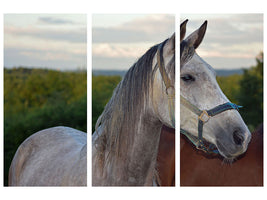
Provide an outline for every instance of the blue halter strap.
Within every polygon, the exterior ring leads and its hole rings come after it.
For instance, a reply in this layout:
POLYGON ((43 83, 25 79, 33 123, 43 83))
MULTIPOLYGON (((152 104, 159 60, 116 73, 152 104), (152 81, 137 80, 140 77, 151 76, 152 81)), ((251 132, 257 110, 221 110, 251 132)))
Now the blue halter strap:
POLYGON ((183 129, 180 129, 180 132, 186 136, 196 147, 198 149, 202 150, 207 153, 213 153, 217 154, 219 153, 215 145, 211 143, 207 148, 205 145, 203 141, 203 127, 204 125, 210 118, 227 110, 236 109, 234 110, 238 110, 243 106, 239 106, 233 103, 229 102, 219 105, 209 110, 201 110, 194 105, 192 104, 182 96, 180 96, 180 101, 182 105, 183 105, 197 115, 198 115, 198 137, 196 137, 191 134, 187 131, 183 129))

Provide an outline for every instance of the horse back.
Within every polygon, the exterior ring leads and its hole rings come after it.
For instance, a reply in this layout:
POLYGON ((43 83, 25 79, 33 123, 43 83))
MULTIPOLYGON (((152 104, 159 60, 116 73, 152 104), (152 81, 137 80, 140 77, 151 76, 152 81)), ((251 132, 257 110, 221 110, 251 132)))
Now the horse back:
POLYGON ((9 186, 53 186, 66 185, 64 186, 73 185, 86 185, 86 155, 86 133, 67 127, 55 127, 40 131, 32 135, 23 142, 19 147, 12 161, 9 172, 9 186))

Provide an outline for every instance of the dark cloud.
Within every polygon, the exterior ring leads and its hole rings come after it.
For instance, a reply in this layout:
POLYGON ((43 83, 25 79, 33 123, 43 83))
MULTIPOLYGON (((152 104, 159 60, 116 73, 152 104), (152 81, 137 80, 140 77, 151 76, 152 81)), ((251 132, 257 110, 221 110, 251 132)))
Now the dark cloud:
POLYGON ((63 19, 52 17, 39 17, 38 20, 38 22, 48 24, 53 24, 57 25, 64 24, 74 24, 74 22, 70 20, 63 19))
POLYGON ((82 29, 78 30, 65 30, 59 31, 42 31, 37 34, 33 34, 32 36, 37 37, 44 39, 59 40, 59 41, 62 40, 70 42, 79 43, 86 43, 87 33, 86 34, 86 29, 82 29))

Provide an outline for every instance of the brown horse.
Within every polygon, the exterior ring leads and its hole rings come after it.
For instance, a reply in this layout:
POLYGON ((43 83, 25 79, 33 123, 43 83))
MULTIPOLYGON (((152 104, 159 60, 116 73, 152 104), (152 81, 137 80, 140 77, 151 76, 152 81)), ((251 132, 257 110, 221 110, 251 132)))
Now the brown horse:
POLYGON ((159 149, 158 153, 157 166, 159 178, 158 184, 161 186, 175 186, 175 129, 170 128, 166 126, 163 126, 162 129, 160 139, 159 149))
MULTIPOLYGON (((263 186, 263 125, 260 125, 257 130, 252 133, 252 139, 245 154, 232 163, 225 163, 221 156, 209 156, 199 151, 182 135, 180 137, 180 185, 183 186, 263 186)), ((175 163, 175 157, 174 136, 175 130, 164 127, 162 129, 159 151, 158 154, 158 171, 162 186, 170 186, 174 185, 174 181, 175 173, 174 169, 175 163)))
POLYGON ((239 158, 233 163, 224 163, 222 159, 217 157, 207 157, 206 155, 202 155, 183 137, 181 137, 181 146, 180 157, 181 161, 180 168, 180 182, 181 186, 263 186, 263 124, 257 130, 252 133, 252 139, 249 145, 246 153, 239 158))

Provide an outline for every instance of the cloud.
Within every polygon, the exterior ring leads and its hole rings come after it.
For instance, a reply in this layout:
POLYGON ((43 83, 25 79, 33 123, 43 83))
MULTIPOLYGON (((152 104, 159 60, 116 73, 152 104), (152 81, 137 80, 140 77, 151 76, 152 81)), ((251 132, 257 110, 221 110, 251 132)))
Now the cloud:
POLYGON ((79 43, 86 43, 86 38, 87 34, 86 32, 86 28, 77 28, 79 29, 71 28, 39 28, 36 26, 26 26, 22 27, 9 25, 6 25, 4 31, 5 35, 8 35, 16 37, 27 37, 38 38, 42 40, 62 40, 70 42, 79 43))
POLYGON ((200 55, 204 57, 220 57, 235 58, 233 57, 240 58, 255 58, 255 57, 263 47, 262 44, 255 42, 251 43, 243 43, 239 44, 225 45, 221 43, 205 44, 197 50, 200 55))
POLYGON ((6 48, 5 47, 4 52, 5 67, 23 66, 42 67, 48 67, 56 69, 64 67, 66 69, 74 69, 78 67, 78 66, 82 66, 86 65, 86 54, 74 54, 71 52, 65 51, 67 52, 59 51, 53 51, 25 49, 10 48, 6 48))
POLYGON ((142 18, 136 18, 136 19, 118 26, 105 28, 101 27, 94 27, 92 31, 93 43, 118 43, 141 42, 153 42, 157 41, 158 43, 171 36, 171 35, 175 30, 175 17, 172 15, 149 15, 142 18))
POLYGON ((74 69, 78 66, 82 65, 86 65, 87 51, 87 32, 85 20, 83 15, 57 15, 53 16, 49 15, 9 15, 5 18, 4 31, 4 65, 10 67, 23 65, 24 66, 46 66, 52 68, 64 67, 70 69, 70 68, 74 69))
POLYGON ((70 20, 63 19, 52 17, 39 17, 38 20, 38 22, 46 24, 52 24, 56 25, 65 24, 74 24, 74 22, 70 20))
POLYGON ((134 31, 138 31, 146 33, 150 35, 153 35, 160 30, 160 32, 164 33, 168 33, 169 32, 174 31, 175 25, 175 20, 174 15, 160 15, 156 14, 158 15, 149 15, 143 18, 138 18, 132 21, 127 22, 115 28, 122 30, 134 31))
POLYGON ((62 29, 54 28, 44 29, 32 26, 23 27, 11 26, 5 26, 5 30, 4 31, 5 35, 11 35, 15 37, 29 37, 38 38, 42 40, 59 40, 71 42, 76 43, 86 43, 86 36, 87 38, 86 28, 81 28, 77 30, 75 29, 62 29))
POLYGON ((77 43, 71 42, 64 40, 53 40, 43 39, 27 36, 17 36, 5 34, 4 41, 4 48, 15 48, 22 51, 23 50, 29 50, 36 51, 34 50, 51 51, 58 51, 69 52, 75 54, 86 54, 86 48, 87 44, 85 43, 77 43))
POLYGON ((239 14, 241 15, 227 15, 226 14, 227 18, 222 18, 219 14, 217 18, 214 14, 212 19, 204 16, 202 18, 204 19, 197 19, 189 20, 187 27, 187 36, 194 31, 208 18, 208 25, 206 35, 204 41, 215 43, 222 43, 227 44, 238 43, 263 42, 263 15, 256 15, 250 14, 252 15, 239 14))
POLYGON ((52 68, 64 67, 66 69, 74 69, 78 66, 82 65, 86 65, 87 50, 86 37, 86 31, 76 32, 76 30, 50 31, 48 29, 42 30, 35 27, 5 27, 4 44, 4 58, 5 66, 10 67, 23 65, 26 66, 48 66, 52 68))
POLYGON ((132 20, 122 24, 108 27, 93 27, 92 32, 92 43, 93 67, 100 69, 106 69, 110 68, 115 69, 127 69, 152 46, 163 41, 169 37, 174 33, 175 29, 175 19, 174 15, 166 15, 161 14, 157 15, 148 15, 144 17, 137 17, 132 20))
POLYGON ((187 26, 187 36, 199 28, 204 21, 208 19, 208 25, 207 29, 206 34, 201 45, 197 50, 198 54, 202 57, 208 60, 214 61, 214 66, 219 68, 242 67, 246 66, 247 67, 251 66, 252 63, 255 63, 255 58, 263 49, 263 14, 248 14, 218 15, 214 15, 196 15, 198 16, 191 15, 187 16, 183 14, 183 18, 188 18, 189 20, 187 26), (233 61, 231 64, 231 60, 233 61))
POLYGON ((211 65, 214 69, 234 69, 247 68, 253 66, 255 66, 256 62, 255 61, 255 57, 254 59, 248 58, 242 58, 242 59, 234 57, 208 57, 204 59, 206 60, 205 61, 211 65))
POLYGON ((93 56, 99 57, 116 58, 123 58, 121 57, 130 58, 137 58, 144 54, 153 44, 147 43, 130 43, 126 44, 122 43, 96 43, 98 44, 93 44, 92 52, 93 56))
POLYGON ((101 57, 94 56, 92 60, 92 68, 95 69, 103 69, 122 70, 126 70, 130 68, 137 60, 136 58, 131 58, 123 57, 119 58, 101 57))

